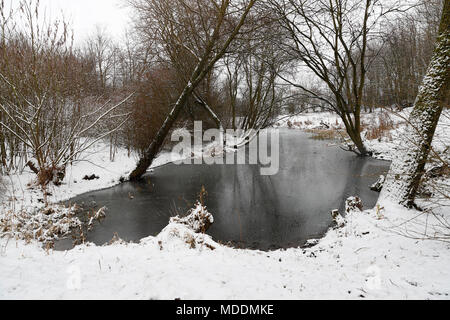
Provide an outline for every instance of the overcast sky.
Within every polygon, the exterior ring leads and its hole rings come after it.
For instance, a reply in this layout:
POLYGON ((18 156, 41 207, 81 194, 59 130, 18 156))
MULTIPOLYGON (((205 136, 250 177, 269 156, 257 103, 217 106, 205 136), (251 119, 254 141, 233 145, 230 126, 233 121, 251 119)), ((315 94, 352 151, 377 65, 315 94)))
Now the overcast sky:
POLYGON ((129 23, 129 9, 124 7, 124 0, 40 0, 41 6, 47 8, 47 12, 51 13, 52 17, 59 16, 63 11, 65 17, 70 21, 75 33, 75 43, 80 44, 90 34, 94 33, 97 25, 106 28, 109 34, 116 38, 120 38, 123 34, 129 23))

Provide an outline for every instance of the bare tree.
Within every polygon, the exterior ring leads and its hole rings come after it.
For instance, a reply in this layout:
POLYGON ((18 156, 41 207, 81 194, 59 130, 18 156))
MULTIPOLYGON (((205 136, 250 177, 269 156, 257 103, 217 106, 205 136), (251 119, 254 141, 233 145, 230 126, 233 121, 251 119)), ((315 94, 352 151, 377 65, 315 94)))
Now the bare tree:
POLYGON ((97 24, 95 33, 91 36, 90 36, 86 42, 86 47, 85 51, 88 57, 90 57, 95 63, 96 69, 96 73, 98 76, 98 84, 99 90, 105 90, 108 84, 114 81, 113 77, 116 60, 115 58, 117 51, 114 45, 112 40, 105 29, 98 25, 97 24))
MULTIPOLYGON (((3 59, 0 60, 0 66, 3 71, 5 66, 6 48, 6 34, 10 23, 12 12, 5 12, 5 4, 4 0, 0 0, 0 45, 1 55, 3 59)), ((1 159, 0 168, 0 174, 7 165, 7 157, 8 159, 7 150, 7 146, 5 130, 1 125, 0 127, 0 161, 1 159)), ((0 112, 0 122, 4 121, 2 112, 0 112)))
POLYGON ((418 189, 425 171, 425 167, 430 151, 435 131, 441 114, 444 107, 449 107, 450 103, 450 9, 450 0, 445 0, 443 10, 437 41, 437 45, 413 108, 409 118, 408 125, 402 147, 393 162, 381 195, 382 198, 388 198, 398 203, 413 207, 418 189))
POLYGON ((367 79, 364 94, 363 105, 371 110, 377 107, 391 106, 400 109, 412 106, 418 93, 418 89, 425 74, 432 56, 439 26, 442 0, 421 1, 412 9, 385 22, 382 27, 380 38, 370 44, 368 50, 368 56, 373 57, 370 68, 367 74, 367 79))
POLYGON ((325 103, 329 109, 337 113, 342 119, 348 134, 356 147, 354 151, 361 155, 367 155, 367 150, 362 141, 360 119, 364 87, 366 82, 366 74, 370 63, 367 53, 368 46, 382 17, 396 10, 396 4, 385 8, 381 0, 274 0, 270 2, 280 21, 280 25, 285 34, 280 34, 280 39, 284 38, 279 48, 290 54, 292 58, 304 64, 326 87, 330 91, 330 96, 324 96, 310 89, 307 85, 285 78, 284 80, 308 93, 313 97, 325 103))
POLYGON ((223 59, 223 63, 226 76, 225 84, 226 100, 229 107, 229 115, 232 128, 248 130, 252 128, 256 131, 271 124, 273 119, 279 114, 285 101, 286 87, 282 84, 278 75, 286 73, 287 69, 290 65, 289 60, 285 53, 279 50, 275 42, 278 35, 276 28, 276 18, 266 6, 258 4, 248 18, 244 34, 239 37, 233 44, 233 50, 223 59))
MULTIPOLYGON (((106 131, 99 130, 102 124, 116 110, 120 108, 121 103, 112 104, 108 101, 102 102, 95 96, 89 96, 91 79, 85 75, 96 74, 91 72, 92 65, 77 54, 73 49, 68 24, 63 21, 40 21, 41 10, 38 1, 24 0, 20 2, 18 13, 26 24, 22 27, 11 27, 2 36, 3 47, 0 53, 2 56, 0 68, 0 103, 2 136, 5 132, 9 138, 8 149, 15 151, 9 155, 13 160, 17 154, 30 155, 29 167, 38 175, 39 183, 44 186, 51 181, 59 182, 64 175, 66 164, 72 161, 82 152, 95 142, 108 136, 114 129, 106 131)), ((125 114, 115 118, 117 127, 124 123, 125 114)))
POLYGON ((173 108, 143 156, 130 176, 130 180, 139 179, 146 171, 160 150, 167 135, 187 101, 197 87, 213 68, 217 61, 223 57, 231 43, 238 34, 246 18, 254 4, 256 0, 242 1, 223 0, 219 1, 188 1, 178 0, 174 1, 138 0, 130 0, 131 5, 135 8, 139 17, 138 28, 146 35, 149 31, 156 42, 163 47, 166 56, 170 56, 181 51, 188 51, 196 62, 195 67, 189 74, 189 79, 173 108), (179 14, 181 9, 184 14, 179 14))

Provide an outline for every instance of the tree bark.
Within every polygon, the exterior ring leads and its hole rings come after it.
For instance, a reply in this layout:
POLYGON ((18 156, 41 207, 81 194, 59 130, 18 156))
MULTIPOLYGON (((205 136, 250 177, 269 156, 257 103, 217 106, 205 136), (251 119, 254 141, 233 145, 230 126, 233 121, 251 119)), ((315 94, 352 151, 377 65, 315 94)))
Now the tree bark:
POLYGON ((424 173, 434 134, 443 108, 449 106, 450 98, 450 89, 449 85, 450 79, 450 0, 445 0, 436 48, 422 85, 420 89, 412 112, 409 118, 409 122, 402 145, 394 159, 381 195, 381 199, 388 199, 407 206, 413 206, 417 191, 424 173))

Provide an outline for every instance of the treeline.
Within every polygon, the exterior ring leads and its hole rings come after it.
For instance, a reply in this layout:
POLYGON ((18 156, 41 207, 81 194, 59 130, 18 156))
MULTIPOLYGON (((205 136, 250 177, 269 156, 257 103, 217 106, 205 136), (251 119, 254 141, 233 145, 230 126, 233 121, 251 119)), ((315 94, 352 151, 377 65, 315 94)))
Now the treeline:
POLYGON ((435 43, 438 32, 442 8, 442 0, 425 0, 418 3, 417 7, 411 9, 394 19, 389 20, 382 27, 379 38, 371 44, 368 54, 370 61, 369 70, 367 76, 367 82, 364 93, 364 105, 368 111, 381 107, 403 108, 412 106, 417 95, 419 87, 426 72, 435 47, 435 43))
MULTIPOLYGON (((178 44, 176 37, 181 37, 201 52, 199 26, 177 30, 178 34, 173 33, 163 42, 154 40, 155 33, 160 32, 152 27, 141 25, 143 17, 136 21, 136 28, 131 32, 127 32, 121 40, 112 39, 106 30, 99 28, 83 45, 75 47, 73 43, 74 35, 68 23, 62 19, 47 22, 43 17, 46 10, 36 0, 21 0, 14 10, 8 11, 3 0, 0 3, 0 158, 2 171, 22 169, 27 165, 37 172, 41 172, 44 184, 55 177, 50 172, 61 171, 95 140, 102 138, 109 138, 112 160, 119 145, 141 156, 164 121, 166 115, 178 98, 197 62, 195 53, 178 44)), ((274 47, 265 45, 261 40, 269 27, 257 22, 247 28, 246 35, 235 41, 220 66, 214 67, 196 89, 195 95, 190 97, 177 122, 179 126, 191 126, 194 120, 205 120, 206 126, 216 126, 219 116, 224 127, 245 128, 266 125, 280 113, 284 89, 276 83, 276 74, 284 64, 274 47)), ((169 1, 159 3, 155 1, 153 5, 169 15, 168 10, 176 10, 195 20, 194 15, 189 16, 180 2, 178 7, 169 1)), ((210 26, 216 22, 205 16, 210 26)), ((211 6, 204 11, 216 9, 211 6)), ((256 12, 253 19, 258 20, 256 12)))
POLYGON ((442 4, 440 0, 423 1, 408 10, 384 11, 382 2, 376 0, 357 6, 360 1, 348 0, 319 1, 303 0, 236 1, 226 0, 127 0, 134 13, 134 25, 119 41, 100 28, 82 45, 75 47, 70 25, 62 19, 50 21, 45 20, 44 10, 36 0, 19 0, 13 11, 7 10, 4 0, 0 0, 0 167, 2 171, 21 170, 27 165, 38 174, 41 183, 58 182, 67 165, 98 140, 109 140, 111 160, 117 147, 123 147, 145 159, 152 143, 156 146, 152 153, 158 153, 169 135, 166 131, 180 126, 191 127, 194 120, 204 120, 205 126, 239 129, 259 129, 269 125, 282 113, 296 113, 303 110, 331 110, 337 112, 347 121, 349 134, 364 154, 365 150, 359 135, 359 109, 368 111, 385 106, 408 106, 413 102, 434 48, 442 4), (314 77, 301 82, 305 67, 314 77), (389 13, 393 18, 383 19, 389 13), (174 109, 181 100, 183 105, 174 109), (188 87, 195 80, 195 87, 188 87), (170 117, 175 110, 177 117, 170 117))

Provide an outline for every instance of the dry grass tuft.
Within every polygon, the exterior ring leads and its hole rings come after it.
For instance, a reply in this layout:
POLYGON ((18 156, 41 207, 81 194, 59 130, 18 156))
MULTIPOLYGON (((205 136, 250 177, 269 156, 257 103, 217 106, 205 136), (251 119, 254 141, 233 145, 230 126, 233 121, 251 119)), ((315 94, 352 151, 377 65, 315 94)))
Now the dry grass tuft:
POLYGON ((324 141, 325 140, 338 140, 347 134, 345 132, 344 130, 334 129, 310 129, 305 131, 313 134, 312 138, 311 139, 324 141))
POLYGON ((378 119, 378 123, 375 125, 371 125, 373 126, 365 125, 367 126, 367 130, 366 137, 368 140, 376 140, 376 139, 380 140, 384 138, 388 139, 388 141, 392 141, 392 136, 391 131, 396 128, 395 127, 394 123, 387 113, 384 112, 379 114, 378 119))

